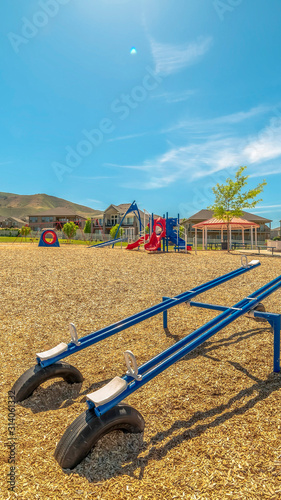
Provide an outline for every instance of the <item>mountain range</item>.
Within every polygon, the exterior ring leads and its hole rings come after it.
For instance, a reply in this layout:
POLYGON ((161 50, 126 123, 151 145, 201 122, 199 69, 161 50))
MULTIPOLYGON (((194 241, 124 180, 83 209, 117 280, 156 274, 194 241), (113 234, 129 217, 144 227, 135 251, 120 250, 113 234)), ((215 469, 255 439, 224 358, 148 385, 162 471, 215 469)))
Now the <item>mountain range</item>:
POLYGON ((19 218, 26 217, 30 215, 35 215, 48 210, 54 209, 59 207, 71 210, 76 214, 86 217, 102 213, 100 210, 96 210, 83 205, 76 204, 61 198, 56 197, 45 194, 21 195, 10 193, 0 192, 0 216, 4 217, 11 216, 19 218))

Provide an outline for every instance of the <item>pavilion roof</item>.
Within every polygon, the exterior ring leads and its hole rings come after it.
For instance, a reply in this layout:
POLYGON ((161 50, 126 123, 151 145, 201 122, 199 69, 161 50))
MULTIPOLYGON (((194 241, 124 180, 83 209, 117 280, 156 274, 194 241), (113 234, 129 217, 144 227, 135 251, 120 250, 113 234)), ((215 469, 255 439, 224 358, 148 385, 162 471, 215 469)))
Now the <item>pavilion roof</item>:
POLYGON ((257 224, 251 221, 242 218, 234 217, 228 222, 227 222, 222 219, 212 218, 196 224, 191 227, 196 228, 202 228, 206 227, 209 229, 219 229, 226 228, 228 223, 230 225, 232 229, 239 229, 246 228, 246 229, 251 227, 256 228, 261 227, 257 224))

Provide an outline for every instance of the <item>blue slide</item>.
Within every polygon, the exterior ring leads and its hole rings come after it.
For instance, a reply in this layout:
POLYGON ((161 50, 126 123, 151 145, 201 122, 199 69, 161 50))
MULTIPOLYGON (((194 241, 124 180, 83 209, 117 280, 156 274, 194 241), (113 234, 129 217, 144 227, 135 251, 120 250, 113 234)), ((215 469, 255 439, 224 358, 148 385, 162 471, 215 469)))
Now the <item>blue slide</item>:
POLYGON ((119 239, 114 239, 109 241, 98 244, 92 245, 87 248, 101 248, 107 246, 123 241, 123 239, 121 238, 117 238, 119 239))
MULTIPOLYGON (((175 230, 168 235, 169 240, 175 245, 175 247, 180 249, 181 250, 185 250, 185 240, 178 236, 175 230)), ((192 244, 188 243, 187 242, 187 247, 192 247, 192 244)))

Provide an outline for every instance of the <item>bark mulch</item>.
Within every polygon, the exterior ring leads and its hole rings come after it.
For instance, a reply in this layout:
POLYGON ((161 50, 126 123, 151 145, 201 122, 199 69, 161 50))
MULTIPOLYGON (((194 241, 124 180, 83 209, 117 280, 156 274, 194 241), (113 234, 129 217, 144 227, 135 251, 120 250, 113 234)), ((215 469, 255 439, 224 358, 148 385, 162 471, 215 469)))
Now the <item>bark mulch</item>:
MULTIPOLYGON (((132 395, 127 401, 142 413, 146 423, 143 435, 128 435, 116 431, 102 439, 87 458, 72 471, 60 469, 53 456, 56 445, 70 423, 86 409, 85 396, 117 375, 122 376, 126 370, 122 352, 130 348, 140 365, 215 316, 216 312, 181 305, 168 312, 169 331, 163 332, 161 315, 150 319, 66 359, 80 370, 85 378, 83 383, 70 386, 59 380, 51 380, 36 390, 30 398, 16 406, 16 492, 8 492, 6 480, 9 469, 7 394, 15 381, 24 371, 35 363, 35 354, 69 340, 69 323, 74 321, 80 337, 160 302, 163 296, 173 296, 239 267, 241 256, 219 252, 151 255, 145 252, 106 248, 98 250, 73 246, 57 248, 39 248, 33 244, 1 245, 0 346, 2 365, 1 381, 2 411, 1 426, 2 498, 37 499, 65 499, 132 500, 185 498, 190 499, 281 499, 280 391, 281 375, 273 373, 273 335, 268 324, 243 317, 236 321, 132 395)), ((281 273, 281 260, 260 257, 261 266, 202 295, 198 300, 226 305, 232 305, 281 273)), ((280 313, 281 291, 277 291, 264 302, 267 311, 280 313)))

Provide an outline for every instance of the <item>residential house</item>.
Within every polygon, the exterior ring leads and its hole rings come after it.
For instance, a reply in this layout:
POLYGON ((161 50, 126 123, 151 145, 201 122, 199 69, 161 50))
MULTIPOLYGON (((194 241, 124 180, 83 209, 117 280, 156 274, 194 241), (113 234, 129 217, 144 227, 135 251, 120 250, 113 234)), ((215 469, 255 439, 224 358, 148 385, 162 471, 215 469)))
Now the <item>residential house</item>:
MULTIPOLYGON (((242 218, 255 223, 259 224, 260 227, 257 230, 257 238, 259 242, 265 242, 265 240, 270 238, 270 232, 271 220, 245 211, 243 211, 241 217, 242 218)), ((192 226, 196 224, 212 218, 214 213, 211 210, 203 209, 198 212, 184 220, 181 221, 181 223, 187 230, 187 234, 188 238, 193 238, 195 235, 195 230, 192 226)), ((240 241, 242 237, 242 233, 238 230, 233 230, 232 237, 233 241, 240 241)), ((221 235, 220 231, 216 230, 210 231, 209 229, 210 235, 213 239, 221 240, 221 235)), ((245 241, 251 241, 250 229, 245 230, 245 241)), ((225 232, 224 238, 227 238, 227 234, 225 232)))
POLYGON ((281 231, 280 232, 281 226, 281 220, 280 222, 280 226, 275 228, 271 229, 270 234, 270 239, 272 239, 276 237, 280 237, 281 231))
POLYGON ((37 231, 44 229, 56 229, 61 230, 64 224, 71 221, 78 225, 81 230, 85 227, 86 218, 76 214, 72 211, 63 208, 57 207, 59 208, 49 210, 45 212, 41 212, 40 214, 33 215, 29 215, 29 225, 32 230, 37 231))
POLYGON ((19 230, 22 226, 26 225, 26 222, 23 220, 19 218, 13 217, 12 216, 6 217, 0 216, 0 227, 3 228, 19 228, 19 230))
MULTIPOLYGON (((129 208, 131 204, 129 203, 123 203, 125 204, 114 205, 112 204, 104 211, 102 221, 103 219, 103 230, 104 234, 110 233, 110 229, 115 225, 120 223, 126 212, 129 208)), ((134 212, 130 212, 125 218, 122 223, 122 227, 125 231, 124 235, 127 237, 134 237, 138 235, 140 230, 139 227, 139 221, 138 217, 134 212)), ((139 210, 142 225, 144 224, 144 220, 145 216, 143 211, 139 210)), ((148 222, 148 216, 146 216, 146 220, 145 224, 149 223, 148 222)))

